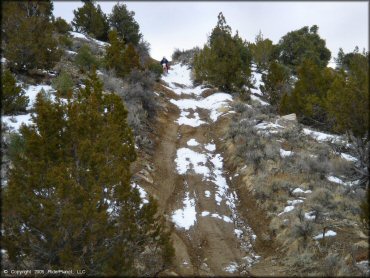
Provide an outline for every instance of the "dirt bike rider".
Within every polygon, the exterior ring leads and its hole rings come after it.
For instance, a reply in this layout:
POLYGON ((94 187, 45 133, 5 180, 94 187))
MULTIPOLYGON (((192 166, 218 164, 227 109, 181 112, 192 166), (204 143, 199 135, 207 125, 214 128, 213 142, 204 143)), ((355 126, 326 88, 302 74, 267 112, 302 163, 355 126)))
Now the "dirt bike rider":
POLYGON ((168 72, 169 68, 169 62, 164 56, 160 63, 164 69, 164 63, 166 67, 165 68, 166 72, 168 72))

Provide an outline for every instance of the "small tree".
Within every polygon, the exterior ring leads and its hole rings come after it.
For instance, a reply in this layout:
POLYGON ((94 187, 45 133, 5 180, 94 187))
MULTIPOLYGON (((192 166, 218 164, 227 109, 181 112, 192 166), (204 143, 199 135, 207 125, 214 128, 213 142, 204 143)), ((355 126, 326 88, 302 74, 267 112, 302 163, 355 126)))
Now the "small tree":
POLYGON ((102 11, 100 5, 95 6, 95 1, 91 0, 85 0, 83 6, 74 11, 74 18, 72 22, 72 26, 74 27, 76 31, 81 32, 92 35, 94 37, 98 40, 107 41, 108 37, 109 25, 108 20, 106 16, 102 11))
POLYGON ((99 62, 97 58, 92 54, 90 49, 88 45, 84 44, 78 51, 78 52, 75 58, 75 63, 79 66, 80 70, 85 71, 89 71, 98 66, 99 62))
POLYGON ((60 95, 64 97, 68 95, 67 94, 72 92, 73 85, 74 85, 71 75, 65 71, 62 71, 58 77, 53 80, 53 85, 56 90, 60 93, 60 95))
POLYGON ((135 13, 132 11, 128 11, 127 6, 123 4, 118 3, 113 7, 112 12, 109 16, 109 20, 110 26, 114 28, 117 32, 119 37, 127 44, 131 43, 135 46, 137 46, 142 36, 139 29, 139 25, 134 18, 135 13))
POLYGON ((321 39, 317 32, 318 28, 315 24, 310 28, 306 26, 298 30, 292 31, 283 36, 279 42, 278 46, 280 51, 279 60, 285 65, 291 68, 295 74, 298 67, 302 64, 303 60, 308 59, 312 61, 321 68, 325 67, 329 61, 331 57, 331 52, 326 46, 325 40, 321 39))
POLYGON ((208 42, 200 52, 195 55, 194 60, 194 65, 195 79, 198 81, 206 81, 227 91, 241 91, 242 86, 250 83, 251 72, 250 67, 251 57, 247 47, 246 42, 239 37, 238 33, 233 37, 231 33, 231 27, 226 24, 226 20, 221 12, 218 16, 218 22, 216 26, 209 37, 208 42))
POLYGON ((255 39, 255 43, 250 45, 251 52, 253 61, 255 62, 258 71, 262 72, 262 71, 267 69, 269 65, 269 64, 272 60, 275 53, 275 46, 274 46, 272 41, 268 39, 264 39, 261 30, 258 35, 257 35, 255 39))
POLYGON ((61 58, 61 52, 57 48, 57 41, 52 37, 53 26, 51 22, 53 6, 51 1, 6 1, 2 3, 2 38, 5 45, 4 52, 4 56, 8 61, 8 65, 12 71, 28 71, 36 68, 40 69, 49 69, 53 67, 56 62, 61 58))
POLYGON ((55 29, 58 33, 66 35, 70 31, 72 31, 72 27, 62 18, 61 17, 57 17, 54 21, 53 24, 55 29))
POLYGON ((9 255, 9 260, 15 264, 35 268, 65 269, 70 268, 85 269, 89 275, 118 275, 122 276, 145 275, 152 276, 170 261, 173 251, 169 239, 169 234, 164 231, 160 218, 155 216, 157 209, 154 199, 150 198, 148 204, 143 204, 138 190, 130 185, 130 164, 135 160, 134 141, 126 120, 127 112, 120 98, 114 94, 102 94, 102 84, 94 74, 83 89, 65 104, 57 96, 55 102, 51 102, 39 94, 35 106, 34 125, 21 127, 20 132, 24 141, 24 150, 13 159, 8 184, 4 191, 3 200, 3 223, 2 242, 9 255))
POLYGON ((30 99, 25 95, 25 93, 21 87, 16 85, 16 81, 12 73, 8 70, 2 71, 2 115, 16 114, 20 112, 25 112, 30 99))
POLYGON ((290 93, 291 89, 290 82, 290 72, 288 68, 274 61, 269 64, 267 73, 262 74, 262 80, 265 85, 261 85, 261 90, 264 96, 266 97, 270 104, 276 107, 280 104, 281 99, 284 94, 290 93))

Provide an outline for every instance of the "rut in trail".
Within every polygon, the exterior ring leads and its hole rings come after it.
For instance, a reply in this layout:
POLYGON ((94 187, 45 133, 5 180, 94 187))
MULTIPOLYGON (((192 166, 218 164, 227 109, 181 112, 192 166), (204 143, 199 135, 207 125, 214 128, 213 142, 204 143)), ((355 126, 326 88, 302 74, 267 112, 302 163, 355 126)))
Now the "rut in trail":
POLYGON ((238 212, 238 198, 235 192, 229 185, 229 180, 233 177, 228 177, 223 168, 223 158, 216 145, 212 130, 216 128, 221 118, 230 113, 231 95, 225 93, 217 92, 205 97, 203 93, 206 89, 193 86, 190 76, 190 71, 186 66, 174 65, 167 75, 162 78, 167 85, 164 96, 169 108, 169 113, 162 121, 162 138, 157 149, 155 166, 158 170, 155 179, 158 189, 156 193, 166 215, 175 225, 175 230, 173 234, 174 247, 176 252, 175 259, 176 272, 181 275, 230 275, 246 274, 246 269, 259 259, 253 250, 253 244, 256 236, 246 221, 241 218, 238 212))

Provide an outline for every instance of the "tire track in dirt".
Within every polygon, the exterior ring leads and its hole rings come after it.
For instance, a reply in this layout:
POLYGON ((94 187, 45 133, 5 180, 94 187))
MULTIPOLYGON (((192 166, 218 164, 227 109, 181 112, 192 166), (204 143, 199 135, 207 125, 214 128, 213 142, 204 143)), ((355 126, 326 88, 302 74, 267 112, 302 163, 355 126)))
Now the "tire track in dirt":
POLYGON ((160 211, 165 214, 167 219, 175 224, 172 235, 176 254, 175 259, 176 272, 181 275, 230 275, 247 274, 246 269, 258 259, 252 248, 255 236, 251 228, 247 225, 238 212, 237 208, 238 200, 235 192, 228 185, 228 177, 224 173, 222 156, 217 150, 212 131, 217 125, 217 119, 223 113, 228 112, 228 102, 232 99, 229 95, 218 93, 202 98, 203 89, 189 85, 189 70, 177 64, 165 79, 170 87, 157 88, 162 92, 163 104, 167 111, 163 111, 158 118, 156 129, 160 134, 154 157, 155 172, 154 177, 156 186, 155 194, 159 200, 160 211))

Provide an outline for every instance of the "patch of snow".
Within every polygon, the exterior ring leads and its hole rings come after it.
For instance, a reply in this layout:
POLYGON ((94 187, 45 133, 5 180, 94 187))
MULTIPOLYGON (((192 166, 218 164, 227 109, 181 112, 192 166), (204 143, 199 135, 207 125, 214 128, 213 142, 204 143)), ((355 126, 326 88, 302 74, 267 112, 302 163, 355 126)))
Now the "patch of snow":
POLYGON ((176 121, 179 125, 188 125, 193 127, 197 127, 201 125, 207 123, 201 120, 200 121, 199 115, 198 113, 194 113, 194 118, 190 118, 187 116, 191 113, 186 111, 181 111, 180 116, 176 121))
POLYGON ((31 117, 31 113, 29 113, 24 115, 10 116, 2 116, 2 122, 10 127, 10 130, 13 131, 18 132, 19 129, 22 124, 29 125, 33 123, 31 117))
POLYGON ((285 151, 284 149, 280 149, 280 156, 283 157, 288 157, 293 155, 294 153, 295 152, 289 151, 285 151))
POLYGON ((302 193, 306 194, 313 193, 311 192, 313 191, 309 190, 304 191, 304 190, 300 188, 296 188, 291 192, 294 194, 302 193))
POLYGON ((7 61, 7 59, 3 57, 1 59, 1 63, 6 63, 7 61))
MULTIPOLYGON (((325 237, 331 237, 336 236, 337 233, 331 230, 329 230, 325 233, 325 237)), ((320 239, 322 239, 324 237, 323 233, 320 234, 314 237, 313 238, 317 240, 320 239)))
POLYGON ((28 109, 32 108, 36 100, 36 97, 38 93, 42 90, 44 90, 46 94, 47 93, 55 92, 55 91, 51 86, 47 85, 39 85, 33 86, 35 85, 31 85, 26 89, 25 90, 25 96, 26 94, 29 98, 29 103, 27 109, 28 109))
POLYGON ((346 160, 348 161, 355 162, 359 160, 357 158, 345 153, 341 153, 341 157, 346 160))
POLYGON ((205 144, 205 149, 211 152, 215 151, 216 149, 216 145, 211 143, 210 143, 206 145, 205 144))
POLYGON ((195 139, 191 139, 187 141, 187 145, 190 146, 198 146, 199 144, 195 139))
POLYGON ((342 180, 334 176, 327 176, 327 179, 332 182, 340 184, 345 184, 342 180))
POLYGON ((310 211, 312 212, 309 212, 305 213, 305 219, 310 220, 314 220, 315 218, 314 212, 310 211))
POLYGON ((188 87, 193 85, 193 83, 191 79, 191 72, 187 65, 176 64, 171 66, 170 70, 167 75, 162 76, 162 80, 163 80, 169 84, 173 83, 177 83, 183 85, 188 86, 188 87))
POLYGON ((279 213, 278 216, 279 216, 285 213, 292 211, 295 207, 291 205, 287 206, 286 206, 283 211, 284 212, 279 213))
POLYGON ((235 262, 231 262, 229 265, 224 268, 225 271, 231 273, 235 273, 238 269, 238 264, 235 262))
POLYGON ((319 141, 328 142, 326 141, 337 142, 343 142, 341 136, 328 134, 326 133, 314 131, 307 128, 304 128, 303 131, 304 134, 310 136, 316 140, 319 141))
POLYGON ((278 124, 273 123, 269 122, 262 122, 258 124, 255 127, 259 129, 263 129, 276 128, 276 129, 279 128, 284 128, 284 127, 278 124))
POLYGON ((234 232, 238 238, 242 237, 243 233, 243 231, 239 229, 234 229, 234 232))
POLYGON ((172 217, 173 222, 179 227, 184 229, 187 230, 195 223, 196 219, 195 200, 189 197, 189 193, 187 192, 186 196, 183 202, 185 208, 176 210, 173 214, 172 217))
POLYGON ((252 100, 258 101, 262 106, 266 106, 270 105, 270 104, 262 100, 261 98, 251 94, 250 96, 252 100))
POLYGON ((209 198, 211 194, 211 192, 207 190, 204 192, 206 197, 209 198))
POLYGON ((72 37, 77 38, 86 39, 84 40, 89 40, 84 34, 72 31, 69 32, 69 33, 72 37))
POLYGON ((177 166, 177 170, 179 174, 184 174, 189 170, 191 169, 191 164, 192 166, 194 171, 198 174, 204 175, 205 177, 209 176, 210 172, 209 168, 205 166, 207 159, 206 155, 199 153, 196 152, 187 148, 181 148, 177 150, 177 156, 175 160, 177 166))
POLYGON ((204 217, 209 215, 211 213, 207 211, 203 211, 201 214, 201 216, 203 216, 204 217))
POLYGON ((71 55, 77 55, 77 52, 68 50, 66 50, 67 53, 71 55))
POLYGON ((287 201, 288 205, 289 205, 293 206, 300 203, 303 203, 303 200, 289 200, 287 201))

